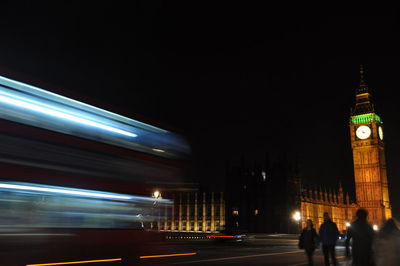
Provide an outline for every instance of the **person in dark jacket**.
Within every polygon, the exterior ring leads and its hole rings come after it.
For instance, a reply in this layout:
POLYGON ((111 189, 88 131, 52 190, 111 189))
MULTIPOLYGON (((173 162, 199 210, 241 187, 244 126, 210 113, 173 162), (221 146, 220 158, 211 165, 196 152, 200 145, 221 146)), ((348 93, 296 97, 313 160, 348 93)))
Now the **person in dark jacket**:
POLYGON ((374 232, 372 227, 367 222, 367 218, 368 214, 367 210, 363 209, 358 209, 356 213, 356 219, 349 227, 347 231, 347 235, 345 244, 346 246, 346 254, 348 258, 350 256, 349 245, 350 239, 352 239, 352 262, 354 266, 367 266, 374 265, 373 257, 372 255, 373 251, 372 247, 374 238, 374 232))
POLYGON ((385 223, 379 233, 375 241, 375 261, 377 266, 396 265, 400 265, 400 230, 398 226, 398 222, 393 218, 389 218, 385 223))
POLYGON ((310 220, 307 220, 307 224, 306 228, 304 228, 300 236, 300 245, 299 243, 300 248, 304 248, 308 259, 308 264, 309 266, 313 266, 313 255, 317 245, 318 241, 318 235, 315 229, 314 229, 312 220, 308 219, 310 220))
POLYGON ((330 265, 329 258, 330 256, 332 261, 333 265, 337 266, 337 261, 335 253, 335 250, 336 242, 339 236, 339 232, 336 223, 335 223, 331 220, 328 212, 324 212, 324 222, 321 226, 319 232, 320 241, 322 244, 322 249, 324 256, 324 262, 326 266, 330 265))

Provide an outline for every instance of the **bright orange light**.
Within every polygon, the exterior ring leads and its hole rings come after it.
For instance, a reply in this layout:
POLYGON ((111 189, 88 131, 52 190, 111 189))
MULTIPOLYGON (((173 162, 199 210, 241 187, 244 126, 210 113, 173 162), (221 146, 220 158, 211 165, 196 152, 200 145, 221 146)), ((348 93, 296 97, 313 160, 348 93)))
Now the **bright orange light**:
POLYGON ((77 264, 89 263, 102 262, 106 262, 119 261, 123 260, 121 258, 117 258, 115 259, 111 259, 93 260, 80 261, 64 262, 53 263, 35 264, 28 264, 25 266, 45 266, 60 265, 77 264))
POLYGON ((141 259, 154 258, 166 257, 181 256, 196 255, 197 253, 193 252, 195 253, 182 253, 172 254, 158 255, 154 255, 142 256, 138 257, 141 259))

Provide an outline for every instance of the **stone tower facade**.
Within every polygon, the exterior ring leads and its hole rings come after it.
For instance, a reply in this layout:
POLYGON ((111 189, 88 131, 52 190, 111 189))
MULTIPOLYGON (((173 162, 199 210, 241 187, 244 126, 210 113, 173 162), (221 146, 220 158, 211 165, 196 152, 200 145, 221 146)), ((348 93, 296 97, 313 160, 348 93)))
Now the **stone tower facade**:
POLYGON ((337 225, 340 231, 346 230, 349 223, 355 219, 355 213, 358 208, 365 208, 368 212, 368 222, 380 228, 386 220, 392 217, 389 197, 384 146, 383 123, 381 118, 375 112, 374 106, 371 100, 371 95, 364 80, 364 71, 362 67, 360 69, 360 85, 356 90, 356 96, 355 107, 351 112, 349 125, 354 168, 355 188, 356 199, 351 203, 348 195, 344 196, 342 188, 340 184, 337 192, 328 191, 320 189, 314 189, 302 188, 300 198, 301 225, 305 228, 307 219, 311 219, 316 227, 319 228, 323 221, 323 213, 328 212, 333 220, 337 225))
POLYGON ((369 213, 368 219, 371 224, 382 225, 385 220, 391 218, 391 209, 389 197, 384 146, 383 123, 381 118, 375 113, 374 106, 371 100, 371 95, 365 82, 363 77, 364 71, 361 66, 360 72, 361 76, 360 81, 360 85, 356 92, 356 99, 355 108, 352 110, 350 120, 350 133, 353 156, 355 184, 356 191, 356 202, 359 207, 367 209, 369 213))

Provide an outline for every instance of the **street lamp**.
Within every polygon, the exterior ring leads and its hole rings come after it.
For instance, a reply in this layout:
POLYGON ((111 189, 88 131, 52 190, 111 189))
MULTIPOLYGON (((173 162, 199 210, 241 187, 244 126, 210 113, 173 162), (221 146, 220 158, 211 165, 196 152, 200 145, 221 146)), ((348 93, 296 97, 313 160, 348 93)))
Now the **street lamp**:
POLYGON ((301 219, 301 215, 299 211, 295 211, 293 214, 292 218, 297 222, 299 222, 301 219))
POLYGON ((295 211, 292 216, 293 220, 297 223, 297 228, 298 226, 297 230, 300 231, 301 231, 300 225, 301 217, 301 213, 299 211, 295 211))
MULTIPOLYGON (((157 204, 157 200, 162 198, 161 196, 161 192, 159 190, 155 190, 152 194, 152 197, 155 199, 153 203, 152 214, 152 220, 154 216, 154 209, 155 209, 157 204)), ((153 228, 153 221, 151 221, 150 226, 152 230, 153 228)), ((159 217, 158 218, 159 220, 159 217)), ((158 224, 158 221, 157 222, 158 224)))
POLYGON ((378 227, 375 223, 373 226, 373 230, 376 231, 378 231, 379 228, 378 227))
POLYGON ((152 197, 156 199, 162 198, 161 197, 161 192, 157 190, 153 192, 152 197))

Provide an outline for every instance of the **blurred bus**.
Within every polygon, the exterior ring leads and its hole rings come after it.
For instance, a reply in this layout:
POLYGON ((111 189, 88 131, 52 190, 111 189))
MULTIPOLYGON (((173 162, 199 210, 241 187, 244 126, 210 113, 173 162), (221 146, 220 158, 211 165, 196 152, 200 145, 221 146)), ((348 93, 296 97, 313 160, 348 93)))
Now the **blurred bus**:
POLYGON ((170 131, 145 123, 8 78, 0 76, 0 244, 5 248, 21 245, 38 244, 47 248, 51 245, 63 243, 67 246, 76 245, 84 245, 125 243, 140 244, 155 235, 150 229, 154 229, 157 220, 162 220, 171 213, 173 201, 151 196, 156 189, 174 189, 185 183, 186 161, 190 153, 190 147, 184 138, 170 131))

